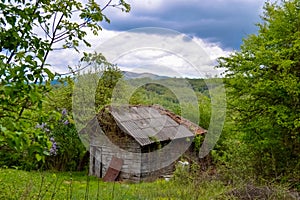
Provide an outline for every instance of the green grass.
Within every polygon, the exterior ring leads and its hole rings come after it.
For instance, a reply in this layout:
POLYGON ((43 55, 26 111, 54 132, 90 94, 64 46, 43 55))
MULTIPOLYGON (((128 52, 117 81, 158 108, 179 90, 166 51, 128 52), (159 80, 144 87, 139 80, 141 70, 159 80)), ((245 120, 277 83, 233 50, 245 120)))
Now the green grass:
POLYGON ((262 199, 275 200, 280 199, 291 200, 298 199, 299 194, 288 190, 280 185, 267 186, 258 186, 246 184, 241 184, 233 186, 225 186, 223 182, 216 180, 206 174, 199 174, 198 178, 194 175, 181 171, 176 171, 175 179, 171 179, 170 181, 160 180, 153 182, 147 182, 135 184, 123 182, 110 183, 104 182, 100 179, 88 176, 83 172, 75 172, 71 173, 65 172, 51 172, 47 171, 41 172, 34 171, 30 172, 12 169, 0 169, 0 199, 6 200, 15 199, 31 200, 40 199, 46 200, 54 199, 73 200, 89 199, 94 200, 98 199, 105 200, 149 200, 153 199, 164 200, 175 200, 179 199, 188 200, 222 200, 243 199, 251 197, 251 199, 262 199))
POLYGON ((127 183, 107 183, 95 177, 89 177, 84 173, 72 172, 74 173, 60 172, 35 172, 37 171, 28 172, 19 170, 7 169, 0 169, 0 199, 83 199, 99 199, 103 200, 108 199, 122 199, 134 200, 139 199, 143 200, 148 199, 206 199, 230 199, 223 194, 231 188, 225 187, 222 182, 214 180, 212 181, 202 181, 196 184, 191 182, 173 181, 158 180, 154 182, 133 184, 127 183))

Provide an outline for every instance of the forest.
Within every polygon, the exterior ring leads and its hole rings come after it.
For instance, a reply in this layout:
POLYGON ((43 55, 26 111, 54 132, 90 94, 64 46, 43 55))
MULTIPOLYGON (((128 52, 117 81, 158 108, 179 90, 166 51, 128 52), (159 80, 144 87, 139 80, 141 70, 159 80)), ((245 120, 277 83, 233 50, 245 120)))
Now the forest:
MULTIPOLYGON (((245 37, 240 50, 232 53, 228 56, 218 58, 216 68, 225 69, 224 74, 214 78, 165 78, 154 80, 150 78, 125 79, 121 70, 117 65, 109 62, 101 53, 85 53, 78 65, 70 69, 70 74, 62 76, 51 71, 47 62, 48 54, 56 50, 56 45, 63 43, 61 48, 78 50, 79 43, 91 46, 85 39, 86 31, 81 27, 87 27, 95 34, 101 34, 101 23, 111 22, 104 12, 107 7, 119 8, 121 12, 130 12, 130 5, 123 0, 115 2, 110 0, 104 7, 94 1, 82 2, 77 0, 52 2, 48 0, 40 0, 33 4, 28 1, 0 1, 1 12, 0 19, 0 180, 0 199, 300 199, 300 30, 300 0, 282 1, 278 3, 266 2, 257 33, 245 37), (119 182, 107 183, 98 178, 89 176, 89 152, 78 134, 78 120, 75 113, 81 109, 76 96, 84 91, 91 91, 90 82, 96 82, 96 90, 93 97, 94 106, 90 111, 97 113, 107 105, 114 104, 147 105, 160 105, 208 130, 213 122, 223 117, 222 132, 214 147, 205 158, 199 158, 205 166, 197 163, 191 164, 189 170, 177 167, 171 180, 161 180, 136 184, 119 182), (41 27, 47 38, 41 37, 35 33, 35 26, 41 27), (81 23, 74 22, 74 9, 78 10, 81 23), (220 110, 217 114, 212 110, 225 106, 226 113, 220 110), (225 86, 226 95, 224 100, 221 84, 225 86), (91 70, 83 70, 85 66, 92 66, 91 70)), ((200 147, 204 137, 195 137, 194 145, 200 147)))

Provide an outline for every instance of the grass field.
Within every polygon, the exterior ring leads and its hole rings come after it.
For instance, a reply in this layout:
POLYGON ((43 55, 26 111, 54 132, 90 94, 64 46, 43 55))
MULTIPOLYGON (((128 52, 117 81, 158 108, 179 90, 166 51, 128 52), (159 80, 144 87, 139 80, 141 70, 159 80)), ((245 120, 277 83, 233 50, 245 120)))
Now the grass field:
POLYGON ((139 199, 143 200, 148 199, 230 199, 222 194, 230 188, 224 186, 221 182, 217 181, 203 182, 199 184, 186 183, 172 180, 170 181, 160 180, 150 183, 129 184, 131 183, 109 183, 103 182, 95 177, 89 177, 84 173, 80 173, 76 172, 72 173, 50 172, 27 172, 19 170, 7 169, 0 169, 0 199, 83 199, 104 199, 122 199, 134 200, 139 199))
POLYGON ((121 182, 109 183, 103 181, 95 177, 88 176, 83 172, 51 172, 47 171, 41 172, 34 171, 30 172, 12 169, 0 169, 0 200, 14 199, 19 200, 47 200, 58 199, 69 200, 73 199, 107 200, 149 200, 153 199, 164 200, 211 200, 254 199, 277 200, 277 199, 292 200, 300 199, 299 193, 287 190, 287 188, 277 185, 272 185, 255 186, 249 183, 232 186, 233 185, 226 185, 221 181, 208 176, 202 175, 198 177, 193 177, 180 174, 169 181, 162 180, 158 180, 154 182, 132 183, 121 182))

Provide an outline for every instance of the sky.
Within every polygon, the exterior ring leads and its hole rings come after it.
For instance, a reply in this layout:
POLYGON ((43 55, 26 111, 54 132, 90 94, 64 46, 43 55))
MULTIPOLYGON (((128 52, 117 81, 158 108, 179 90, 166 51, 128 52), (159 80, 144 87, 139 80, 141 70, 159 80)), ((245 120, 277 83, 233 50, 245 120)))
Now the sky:
MULTIPOLYGON (((147 72, 169 76, 199 78, 205 76, 212 76, 219 75, 222 71, 221 69, 215 70, 216 58, 223 56, 227 56, 231 53, 239 50, 243 38, 250 34, 255 34, 257 31, 256 23, 260 21, 259 17, 263 11, 264 1, 260 0, 126 0, 131 6, 131 11, 127 13, 115 8, 108 8, 104 12, 111 21, 111 23, 102 23, 103 30, 97 37, 88 31, 87 40, 92 44, 92 48, 88 49, 82 46, 81 50, 90 52, 99 51, 112 60, 108 61, 115 63, 123 70, 138 72, 147 72), (196 47, 192 52, 187 49, 196 44, 200 47, 200 56, 196 47), (210 62, 205 59, 196 59, 197 56, 203 58, 205 53, 210 62), (105 51, 113 52, 114 56, 105 55, 105 51), (114 55, 116 51, 120 55, 114 55), (144 27, 154 27, 151 29, 144 27), (152 45, 151 40, 156 45, 152 45), (123 52, 119 50, 123 48, 123 52), (162 42, 164 46, 160 45, 162 42)), ((72 67, 76 65, 81 56, 73 50, 65 50, 59 53, 53 52, 49 59, 51 65, 51 69, 59 73, 64 73, 68 71, 66 66, 68 65, 72 67)))

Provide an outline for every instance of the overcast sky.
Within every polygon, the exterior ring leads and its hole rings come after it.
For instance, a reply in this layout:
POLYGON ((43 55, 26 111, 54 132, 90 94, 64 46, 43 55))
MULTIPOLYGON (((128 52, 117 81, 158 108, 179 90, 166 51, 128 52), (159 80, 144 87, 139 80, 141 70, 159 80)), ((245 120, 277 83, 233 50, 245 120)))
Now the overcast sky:
POLYGON ((106 12, 111 20, 111 24, 103 24, 106 29, 118 31, 125 31, 133 28, 149 26, 169 28, 186 34, 204 39, 207 41, 212 42, 219 43, 222 48, 235 49, 239 49, 243 37, 256 32, 256 28, 254 24, 258 22, 260 13, 262 12, 263 0, 128 0, 132 7, 130 13, 122 13, 118 10, 110 9, 106 12))
MULTIPOLYGON (((87 38, 92 43, 93 47, 87 51, 98 50, 103 43, 110 43, 111 40, 114 45, 127 45, 126 52, 120 52, 119 59, 113 61, 118 64, 121 69, 132 71, 159 73, 158 69, 162 69, 160 75, 179 76, 198 77, 203 75, 193 72, 191 64, 186 64, 189 62, 188 58, 181 57, 168 49, 144 49, 136 51, 137 47, 134 43, 135 49, 128 49, 134 40, 117 40, 123 44, 116 43, 116 38, 121 37, 123 33, 131 29, 147 27, 155 27, 166 28, 178 32, 177 36, 182 34, 182 37, 188 36, 190 41, 199 45, 207 54, 212 61, 210 65, 206 62, 202 63, 198 59, 197 67, 205 74, 210 73, 213 75, 220 73, 214 70, 213 66, 217 57, 229 55, 233 51, 239 50, 243 38, 250 34, 256 33, 257 29, 255 23, 260 21, 259 15, 262 14, 263 0, 127 0, 131 6, 131 11, 128 13, 122 12, 118 9, 112 8, 105 10, 105 14, 110 18, 111 24, 103 23, 102 25, 104 29, 97 37, 89 34, 87 38), (176 72, 168 74, 168 71, 176 72)), ((67 50, 51 56, 50 60, 54 70, 61 73, 66 71, 65 65, 74 66, 81 56, 73 51, 67 50)), ((160 36, 162 41, 168 41, 168 37, 175 37, 171 34, 167 36, 159 31, 148 33, 149 41, 160 36)), ((143 29, 140 29, 138 33, 132 33, 138 41, 140 38, 138 34, 143 34, 143 29)), ((130 38, 127 33, 126 37, 130 38)), ((197 54, 197 52, 192 53, 197 54)))

